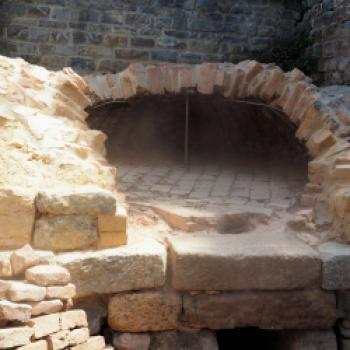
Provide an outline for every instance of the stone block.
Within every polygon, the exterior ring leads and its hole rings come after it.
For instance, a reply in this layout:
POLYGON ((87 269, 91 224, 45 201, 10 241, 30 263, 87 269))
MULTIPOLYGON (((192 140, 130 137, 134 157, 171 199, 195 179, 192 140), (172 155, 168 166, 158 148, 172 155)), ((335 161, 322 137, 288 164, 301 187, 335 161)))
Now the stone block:
POLYGON ((12 275, 12 268, 10 260, 11 252, 0 252, 0 277, 11 277, 12 275))
POLYGON ((262 329, 330 329, 334 324, 336 317, 336 304, 334 294, 317 290, 303 290, 304 291, 256 292, 239 292, 218 294, 210 295, 206 294, 192 295, 185 295, 184 300, 182 321, 187 326, 194 328, 221 329, 231 329, 239 327, 258 327, 262 329))
POLYGON ((332 146, 336 141, 334 136, 332 132, 328 130, 319 130, 312 135, 306 144, 306 146, 312 156, 315 156, 319 154, 326 149, 332 146))
POLYGON ((151 338, 151 342, 149 350, 171 350, 175 349, 188 350, 218 350, 218 346, 216 336, 214 332, 207 331, 202 331, 181 332, 177 331, 156 333, 152 334, 151 338))
POLYGON ((307 245, 291 235, 278 232, 278 234, 245 233, 244 235, 198 235, 190 237, 178 237, 170 238, 170 246, 172 277, 172 284, 176 289, 189 291, 200 290, 287 290, 320 286, 321 264, 317 253, 307 245))
POLYGON ((21 191, 23 190, 13 189, 0 189, 0 233, 1 249, 14 249, 19 248, 31 242, 32 230, 34 223, 35 214, 34 197, 32 194, 21 191))
POLYGON ((0 320, 25 322, 29 320, 31 316, 32 307, 28 305, 15 303, 5 300, 0 300, 0 320))
POLYGON ((150 343, 151 339, 149 334, 145 333, 122 333, 110 331, 111 332, 107 332, 106 337, 109 343, 113 345, 113 347, 117 349, 130 350, 149 350, 150 343))
POLYGON ((39 265, 30 268, 26 270, 25 275, 26 280, 40 286, 46 286, 65 285, 70 282, 70 275, 69 271, 65 268, 57 265, 39 265))
POLYGON ((11 328, 4 328, 0 329, 0 348, 2 349, 6 349, 29 344, 31 340, 31 336, 33 335, 33 329, 29 327, 15 327, 11 328))
POLYGON ((16 275, 22 274, 27 268, 34 266, 40 263, 40 258, 33 250, 29 244, 13 252, 10 259, 13 273, 16 275))
POLYGON ((56 299, 54 298, 65 300, 73 298, 76 296, 76 289, 75 285, 71 284, 67 284, 66 286, 51 286, 47 287, 47 289, 46 298, 52 299, 56 299))
POLYGON ((46 315, 59 312, 63 309, 63 303, 62 301, 58 299, 53 299, 55 300, 45 300, 38 302, 29 304, 32 306, 32 315, 35 316, 46 315))
POLYGON ((9 288, 7 292, 7 294, 10 300, 15 302, 26 301, 40 301, 44 299, 46 295, 46 288, 27 283, 19 282, 16 281, 11 283, 9 288))
POLYGON ((19 350, 49 350, 48 344, 46 340, 41 340, 34 342, 27 345, 22 346, 16 349, 19 350))
POLYGON ((160 292, 140 292, 142 293, 122 294, 115 295, 111 298, 108 307, 108 325, 114 330, 124 332, 136 332, 159 331, 176 329, 178 325, 178 318, 180 314, 182 306, 182 301, 180 295, 172 293, 160 292))
POLYGON ((51 334, 46 337, 49 347, 50 350, 58 350, 65 349, 69 346, 70 332, 71 331, 65 330, 52 334, 51 334))
POLYGON ((82 310, 71 310, 61 313, 60 317, 61 323, 61 327, 63 330, 72 329, 80 327, 86 327, 88 326, 86 313, 82 310))
POLYGON ((127 213, 125 208, 121 206, 117 206, 117 209, 114 215, 99 215, 98 218, 98 228, 99 232, 120 232, 118 231, 126 232, 127 226, 127 213))
POLYGON ((101 215, 114 215, 116 211, 116 199, 113 193, 102 189, 91 189, 93 188, 82 191, 69 193, 48 191, 44 192, 39 192, 36 198, 36 206, 39 212, 44 214, 59 215, 90 215, 94 216, 101 215))
POLYGON ((56 313, 54 314, 46 315, 33 318, 32 319, 28 321, 28 325, 33 328, 34 333, 34 337, 35 339, 39 339, 49 335, 52 334, 59 332, 61 330, 60 321, 60 313, 56 313))
POLYGON ((70 332, 69 339, 69 345, 71 346, 75 346, 81 344, 85 342, 89 339, 90 334, 89 333, 89 329, 87 328, 77 328, 79 329, 74 329, 70 332))
POLYGON ((105 345, 105 341, 103 337, 101 336, 93 336, 95 337, 90 337, 87 342, 70 348, 72 349, 70 350, 100 350, 104 349, 105 345))
POLYGON ((67 251, 72 250, 85 249, 91 246, 98 241, 97 220, 95 217, 87 216, 73 216, 68 215, 64 216, 43 217, 36 221, 34 233, 34 244, 35 248, 44 249, 49 249, 55 251, 67 251))
POLYGON ((149 288, 155 288, 163 286, 165 282, 166 260, 166 251, 164 246, 156 241, 147 239, 122 247, 93 252, 85 252, 65 253, 57 256, 57 263, 68 269, 71 273, 72 281, 75 285, 77 289, 77 297, 84 297, 96 294, 107 294, 149 288))
POLYGON ((128 237, 125 231, 119 231, 117 232, 99 232, 99 240, 96 246, 97 249, 103 249, 122 246, 127 244, 128 238, 128 237))

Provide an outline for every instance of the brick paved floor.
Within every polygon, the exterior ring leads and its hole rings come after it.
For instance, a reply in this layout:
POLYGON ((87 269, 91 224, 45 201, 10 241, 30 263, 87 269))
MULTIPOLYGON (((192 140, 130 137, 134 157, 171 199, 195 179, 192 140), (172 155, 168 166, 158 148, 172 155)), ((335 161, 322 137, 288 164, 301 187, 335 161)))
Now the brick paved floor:
POLYGON ((189 201, 210 202, 225 204, 253 205, 267 207, 277 207, 286 209, 296 203, 302 193, 306 181, 306 171, 305 166, 288 164, 288 162, 272 162, 266 163, 255 161, 235 162, 235 164, 222 165, 211 163, 194 163, 187 167, 183 165, 174 163, 170 164, 118 164, 118 189, 126 194, 128 200, 132 200, 163 199, 161 200, 183 199, 189 201))

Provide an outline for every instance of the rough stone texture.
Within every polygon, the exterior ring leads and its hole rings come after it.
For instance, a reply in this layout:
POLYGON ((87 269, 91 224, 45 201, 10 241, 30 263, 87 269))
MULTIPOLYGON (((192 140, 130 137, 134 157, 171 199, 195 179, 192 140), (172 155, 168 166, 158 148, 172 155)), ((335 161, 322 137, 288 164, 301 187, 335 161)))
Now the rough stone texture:
POLYGON ((256 0, 246 0, 238 3, 209 1, 196 2, 192 0, 179 2, 167 1, 145 3, 141 1, 136 2, 108 3, 80 2, 70 7, 70 3, 45 0, 31 5, 22 0, 11 1, 5 0, 2 11, 7 10, 7 20, 3 25, 3 31, 0 38, 3 49, 7 55, 24 57, 33 63, 38 63, 53 69, 60 69, 66 66, 71 66, 81 72, 102 71, 112 72, 124 67, 131 61, 162 61, 196 63, 204 61, 229 61, 232 56, 236 59, 246 57, 250 53, 269 48, 291 38, 301 11, 300 5, 293 2, 263 2, 256 0))
POLYGON ((69 339, 70 333, 68 330, 64 330, 53 334, 51 334, 47 337, 47 341, 49 346, 49 349, 55 350, 59 350, 67 348, 69 345, 69 339))
POLYGON ((282 332, 280 336, 282 341, 278 344, 280 349, 287 350, 338 350, 337 343, 335 333, 331 330, 326 330, 322 331, 288 331, 282 332))
POLYGON ((50 299, 52 299, 56 298, 65 300, 73 298, 76 296, 76 288, 74 284, 68 284, 65 286, 51 286, 47 287, 46 297, 50 299))
POLYGON ((304 243, 291 236, 282 233, 274 234, 263 233, 255 234, 247 233, 243 235, 204 235, 192 237, 170 238, 172 270, 172 284, 176 289, 185 290, 235 290, 254 289, 269 290, 284 289, 282 290, 310 287, 320 287, 321 264, 316 252, 304 243))
POLYGON ((18 275, 24 272, 27 268, 31 267, 40 263, 40 258, 33 250, 30 245, 26 245, 23 247, 13 252, 10 259, 12 268, 14 275, 18 275))
POLYGON ((112 192, 99 189, 85 189, 85 191, 69 193, 57 193, 52 191, 40 192, 36 198, 36 207, 40 213, 55 215, 89 215, 94 216, 108 214, 113 215, 116 211, 116 199, 112 192))
POLYGON ((156 292, 141 292, 130 294, 118 294, 111 298, 108 307, 108 325, 114 330, 124 332, 140 332, 155 331, 172 330, 177 328, 179 315, 181 311, 182 303, 180 295, 172 293, 156 292))
POLYGON ((0 348, 3 349, 13 348, 13 347, 25 345, 30 343, 30 339, 33 334, 33 330, 29 327, 15 327, 13 328, 6 328, 0 329, 0 348))
POLYGON ((11 252, 0 252, 0 277, 11 277, 12 275, 12 268, 10 260, 11 252))
POLYGON ((147 240, 149 239, 123 247, 109 249, 97 252, 67 253, 57 256, 57 263, 63 266, 69 270, 71 274, 72 282, 77 287, 77 297, 84 297, 96 294, 106 294, 140 289, 161 287, 165 282, 166 256, 166 251, 164 246, 154 240, 147 240))
POLYGON ((31 303, 32 309, 32 315, 35 316, 50 314, 60 312, 63 308, 63 303, 62 301, 58 299, 53 299, 55 300, 45 300, 35 303, 31 303))
POLYGON ((185 295, 184 300, 184 308, 183 321, 185 325, 197 328, 220 329, 231 329, 239 327, 258 327, 264 329, 330 329, 334 324, 336 318, 335 305, 335 298, 333 294, 316 290, 311 290, 307 291, 275 292, 242 292, 212 295, 202 294, 194 296, 185 295))
POLYGON ((86 327, 88 326, 87 322, 87 318, 84 310, 71 310, 61 313, 60 318, 60 325, 63 330, 70 329, 72 329, 82 327, 86 327))
POLYGON ((40 249, 47 249, 55 251, 63 251, 85 249, 91 246, 98 241, 97 222, 96 218, 88 216, 67 216, 43 217, 36 221, 33 241, 34 243, 34 247, 40 249))
POLYGON ((34 332, 34 335, 35 339, 39 339, 50 334, 56 333, 60 331, 61 330, 60 321, 60 313, 57 313, 53 314, 36 317, 28 321, 28 325, 33 328, 34 332))
POLYGON ((40 286, 44 286, 65 285, 70 282, 70 274, 68 270, 63 267, 56 265, 39 265, 30 268, 26 270, 25 276, 26 280, 40 286))
POLYGON ((199 331, 197 332, 193 331, 191 332, 170 332, 154 333, 151 338, 151 344, 149 350, 171 350, 175 349, 188 350, 218 350, 218 346, 215 333, 208 331, 199 331))
POLYGON ((44 299, 46 295, 46 288, 34 285, 29 283, 19 282, 16 282, 18 281, 10 283, 9 291, 8 289, 7 294, 10 300, 15 302, 22 301, 40 301, 44 299))
POLYGON ((151 339, 149 334, 145 333, 123 333, 115 332, 108 330, 105 335, 108 342, 113 345, 115 349, 132 350, 149 350, 150 343, 151 339))
POLYGON ((90 337, 88 341, 85 343, 72 347, 71 350, 102 350, 105 346, 105 341, 103 337, 101 336, 93 336, 95 337, 90 337))
POLYGON ((71 331, 69 337, 69 343, 71 346, 75 346, 85 342, 89 339, 89 329, 87 328, 79 328, 71 331))
POLYGON ((28 305, 24 304, 13 303, 5 300, 0 300, 0 320, 17 321, 24 322, 29 320, 31 316, 32 307, 28 305))
POLYGON ((17 350, 49 350, 48 345, 46 340, 41 340, 34 342, 30 344, 26 345, 23 346, 18 348, 17 350))
POLYGON ((322 287, 327 290, 341 290, 350 289, 350 246, 332 242, 327 243, 323 244, 319 247, 320 255, 323 264, 322 273, 322 287))

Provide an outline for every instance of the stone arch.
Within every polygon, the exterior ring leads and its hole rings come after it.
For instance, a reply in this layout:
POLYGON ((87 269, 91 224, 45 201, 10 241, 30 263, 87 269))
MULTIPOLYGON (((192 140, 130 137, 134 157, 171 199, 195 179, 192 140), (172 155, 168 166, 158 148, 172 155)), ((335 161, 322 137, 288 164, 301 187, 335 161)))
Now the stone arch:
POLYGON ((350 187, 350 153, 349 144, 346 138, 348 111, 340 108, 318 88, 298 68, 286 73, 274 64, 262 64, 255 61, 244 61, 238 64, 224 63, 206 63, 197 65, 171 64, 144 65, 138 63, 132 64, 125 70, 116 74, 85 77, 92 103, 96 104, 116 100, 125 100, 141 96, 171 94, 198 94, 209 95, 218 94, 228 98, 239 100, 252 99, 258 100, 284 114, 297 127, 295 136, 304 143, 311 158, 308 167, 309 182, 306 186, 303 197, 304 205, 313 207, 315 221, 321 224, 331 224, 336 233, 350 242, 350 219, 346 220, 349 209, 350 187))

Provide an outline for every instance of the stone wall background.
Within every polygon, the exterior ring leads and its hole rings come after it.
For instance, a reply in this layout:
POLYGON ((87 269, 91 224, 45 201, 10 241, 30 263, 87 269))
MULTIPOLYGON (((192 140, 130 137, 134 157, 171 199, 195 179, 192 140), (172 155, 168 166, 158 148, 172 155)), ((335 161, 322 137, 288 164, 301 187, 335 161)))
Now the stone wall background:
POLYGON ((350 84, 350 4, 349 0, 303 0, 303 19, 298 28, 309 30, 314 40, 314 44, 310 47, 309 52, 318 59, 318 73, 314 78, 318 81, 326 85, 333 84, 350 84))
POLYGON ((253 52, 270 48, 287 42, 293 37, 297 22, 300 18, 301 6, 300 0, 158 0, 151 1, 133 0, 32 0, 28 1, 16 0, 0 0, 1 5, 0 44, 0 53, 11 57, 20 56, 32 63, 40 64, 52 69, 59 69, 65 66, 71 66, 81 73, 97 71, 102 72, 114 72, 120 70, 133 61, 161 61, 195 63, 206 61, 237 61, 252 56, 253 52))

